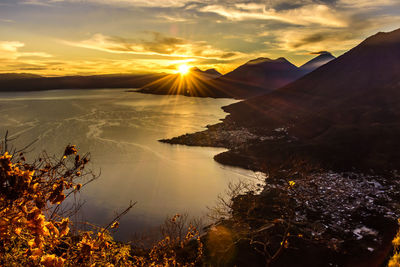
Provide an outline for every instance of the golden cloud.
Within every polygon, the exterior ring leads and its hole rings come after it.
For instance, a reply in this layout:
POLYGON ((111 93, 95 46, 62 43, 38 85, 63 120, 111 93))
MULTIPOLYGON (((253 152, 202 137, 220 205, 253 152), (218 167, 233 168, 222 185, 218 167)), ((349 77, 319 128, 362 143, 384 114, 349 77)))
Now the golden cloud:
POLYGON ((152 37, 149 39, 136 41, 131 39, 107 36, 102 34, 95 34, 89 39, 76 42, 66 41, 62 41, 62 43, 72 46, 97 50, 110 53, 142 55, 147 56, 155 56, 175 58, 189 58, 206 59, 231 60, 242 56, 242 53, 234 51, 227 51, 216 48, 213 47, 206 42, 200 41, 191 42, 182 38, 166 36, 157 32, 151 32, 152 37))
POLYGON ((237 4, 233 7, 228 7, 220 5, 209 5, 200 9, 200 11, 214 13, 218 14, 230 20, 242 21, 245 20, 274 20, 296 25, 309 25, 314 24, 332 27, 346 27, 348 24, 345 18, 333 9, 326 5, 316 4, 305 5, 300 7, 287 10, 278 11, 272 8, 268 8, 263 4, 248 3, 250 4, 237 4))
POLYGON ((0 41, 0 59, 15 59, 13 60, 23 57, 42 57, 47 58, 52 57, 51 55, 43 52, 20 52, 19 49, 25 46, 25 44, 21 42, 17 41, 0 41))

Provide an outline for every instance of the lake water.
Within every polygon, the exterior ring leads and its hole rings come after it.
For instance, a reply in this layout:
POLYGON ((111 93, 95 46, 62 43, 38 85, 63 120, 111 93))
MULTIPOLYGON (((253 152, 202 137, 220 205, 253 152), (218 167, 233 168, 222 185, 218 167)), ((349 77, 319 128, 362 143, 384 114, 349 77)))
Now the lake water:
POLYGON ((218 196, 226 191, 228 183, 240 179, 252 179, 253 173, 242 169, 225 167, 215 162, 212 157, 224 149, 174 146, 156 141, 195 131, 203 130, 205 125, 216 123, 227 115, 220 108, 236 101, 228 99, 192 98, 181 96, 166 96, 139 94, 117 89, 111 90, 64 90, 0 94, 0 134, 4 135, 7 129, 12 137, 18 136, 15 145, 21 147, 35 139, 39 139, 33 146, 35 154, 45 149, 49 154, 61 154, 68 143, 75 144, 81 153, 91 152, 91 168, 96 172, 101 171, 101 177, 83 189, 79 197, 85 204, 80 215, 82 219, 101 225, 107 223, 115 216, 115 212, 123 210, 131 201, 137 201, 137 205, 122 219, 117 238, 127 240, 133 233, 156 227, 163 222, 167 215, 186 212, 195 217, 204 215, 207 211, 207 207, 215 204, 218 196))

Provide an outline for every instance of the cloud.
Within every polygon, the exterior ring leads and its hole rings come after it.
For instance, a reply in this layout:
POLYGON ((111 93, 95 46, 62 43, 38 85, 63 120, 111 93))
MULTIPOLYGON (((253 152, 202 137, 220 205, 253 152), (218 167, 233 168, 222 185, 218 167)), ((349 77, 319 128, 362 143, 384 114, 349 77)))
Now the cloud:
POLYGON ((241 3, 233 6, 213 5, 208 5, 201 8, 200 11, 203 12, 215 13, 228 19, 233 21, 254 20, 273 20, 296 25, 310 25, 314 24, 332 27, 345 27, 348 25, 346 19, 332 8, 327 5, 319 4, 312 4, 300 6, 295 8, 278 11, 273 8, 267 8, 266 4, 248 3, 241 3))
POLYGON ((166 20, 170 22, 187 22, 188 20, 188 19, 178 16, 163 15, 159 15, 158 17, 164 20, 166 20))
POLYGON ((17 41, 0 41, 0 72, 12 72, 17 71, 32 70, 34 71, 45 68, 42 62, 48 62, 52 55, 42 52, 23 52, 19 50, 25 46, 24 43, 17 41))
POLYGON ((19 3, 23 5, 42 6, 47 6, 49 7, 53 1, 49 0, 26 0, 19 3))
POLYGON ((0 41, 0 59, 12 59, 14 60, 23 57, 52 57, 49 54, 41 52, 20 52, 19 49, 25 46, 25 44, 21 42, 15 41, 0 41))
POLYGON ((133 60, 123 59, 104 59, 82 60, 63 60, 55 61, 47 59, 31 60, 7 61, 0 60, 0 72, 23 72, 28 71, 31 73, 47 76, 78 75, 110 74, 121 73, 148 73, 156 71, 158 72, 176 70, 176 65, 172 69, 170 64, 181 64, 194 62, 193 59, 187 60, 180 60, 172 61, 169 59, 162 59, 158 60, 150 59, 137 59, 133 60))
MULTIPOLYGON (((192 1, 188 0, 161 0, 163 1, 155 0, 89 0, 87 1, 93 2, 111 5, 131 5, 135 6, 152 7, 181 7, 190 2, 192 1)), ((72 1, 79 1, 77 0, 69 0, 72 1)))
POLYGON ((399 2, 396 0, 338 0, 337 2, 337 6, 341 8, 350 9, 354 8, 363 9, 372 9, 381 8, 385 6, 392 6, 396 5, 399 6, 399 2))
MULTIPOLYGON (((313 24, 300 23, 304 18, 298 19, 297 24, 273 24, 270 22, 257 32, 258 37, 255 41, 262 41, 265 45, 264 51, 278 54, 305 55, 314 51, 331 51, 339 55, 355 46, 367 37, 379 31, 387 31, 394 30, 400 22, 400 15, 395 11, 400 9, 400 2, 391 0, 334 0, 325 2, 324 6, 334 14, 337 19, 343 22, 343 27, 333 27, 325 23, 311 23, 313 24)), ((309 6, 315 6, 317 1, 313 2, 305 0, 301 1, 292 0, 289 5, 282 1, 277 1, 281 7, 274 6, 278 14, 283 14, 297 10, 302 10, 309 6)), ((256 10, 254 5, 246 10, 242 8, 241 12, 256 10)), ((322 13, 316 12, 316 18, 323 19, 322 13)), ((321 0, 318 5, 323 5, 321 0)))
POLYGON ((9 23, 14 23, 15 21, 14 20, 6 19, 1 19, 0 17, 0 22, 9 23))
POLYGON ((192 2, 189 0, 164 0, 160 1, 154 0, 88 0, 84 1, 80 0, 25 0, 19 3, 27 5, 47 6, 51 6, 56 3, 62 2, 77 3, 81 4, 84 3, 95 3, 107 5, 118 6, 128 6, 151 7, 182 7, 186 4, 192 2))
POLYGON ((139 40, 108 36, 101 34, 95 34, 89 39, 77 42, 65 41, 61 41, 65 44, 77 47, 92 49, 110 53, 121 54, 128 54, 150 56, 157 56, 175 58, 187 58, 210 59, 219 59, 221 60, 230 59, 241 56, 241 53, 233 51, 226 51, 215 48, 203 41, 198 41, 192 42, 182 38, 166 36, 158 32, 147 32, 150 38, 139 40))
POLYGON ((276 33, 275 34, 275 46, 281 51, 287 53, 304 52, 309 53, 315 51, 343 51, 353 47, 362 41, 362 37, 357 34, 356 32, 342 31, 335 29, 317 29, 313 30, 307 29, 292 29, 276 33))
POLYGON ((331 53, 328 51, 319 51, 317 52, 311 52, 308 54, 315 55, 326 55, 331 53))
POLYGON ((23 47, 24 45, 25 44, 17 41, 0 41, 0 51, 8 54, 13 54, 17 52, 19 48, 23 47))
POLYGON ((157 71, 164 70, 171 60, 196 60, 196 64, 230 69, 250 59, 262 56, 273 57, 285 56, 297 64, 303 61, 311 52, 329 50, 337 56, 356 45, 368 36, 380 31, 389 31, 400 25, 400 1, 393 0, 206 0, 2 0, 0 6, 5 6, 0 21, 0 27, 14 28, 12 38, 28 26, 35 36, 52 37, 57 36, 66 45, 106 52, 99 59, 98 53, 89 53, 82 49, 70 54, 71 49, 61 49, 49 39, 45 46, 51 48, 62 62, 54 62, 47 53, 30 52, 19 42, 0 43, 0 62, 16 60, 19 67, 37 69, 47 68, 52 71, 91 72, 90 67, 99 71, 116 71, 141 67, 157 71), (118 37, 124 35, 132 29, 136 29, 131 38, 118 37), (15 19, 14 23, 5 25, 5 18, 15 19), (80 31, 70 31, 76 27, 79 27, 80 31), (76 56, 73 63, 69 56, 76 56), (40 29, 39 35, 35 33, 36 29, 40 29), (143 37, 143 30, 149 30, 143 37), (32 25, 26 25, 29 20, 32 25), (49 7, 56 7, 50 11, 49 7), (187 36, 185 38, 173 36, 187 36), (108 19, 104 19, 106 13, 108 19))

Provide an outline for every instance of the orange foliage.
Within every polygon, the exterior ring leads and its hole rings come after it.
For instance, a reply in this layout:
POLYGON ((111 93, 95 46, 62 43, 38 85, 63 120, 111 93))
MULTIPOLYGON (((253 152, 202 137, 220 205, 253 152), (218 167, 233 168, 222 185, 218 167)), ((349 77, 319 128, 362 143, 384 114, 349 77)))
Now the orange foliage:
MULTIPOLYGON (((80 232, 73 236, 70 231, 71 223, 69 219, 62 216, 58 213, 60 205, 68 196, 81 190, 82 184, 75 181, 92 173, 83 171, 89 160, 87 155, 81 158, 77 153, 75 146, 67 146, 62 157, 58 161, 46 156, 30 164, 26 163, 22 153, 15 158, 7 152, 0 154, 0 266, 44 266, 48 267, 77 266, 160 266, 166 265, 181 266, 193 266, 201 257, 201 244, 196 251, 196 255, 192 261, 184 260, 181 264, 177 258, 177 251, 183 249, 188 243, 193 241, 200 244, 199 235, 194 228, 190 228, 185 238, 181 240, 168 237, 161 241, 146 253, 139 256, 131 256, 132 250, 130 245, 114 241, 106 229, 99 228, 98 232, 80 232)), ((108 228, 118 228, 119 222, 115 221, 108 228)))

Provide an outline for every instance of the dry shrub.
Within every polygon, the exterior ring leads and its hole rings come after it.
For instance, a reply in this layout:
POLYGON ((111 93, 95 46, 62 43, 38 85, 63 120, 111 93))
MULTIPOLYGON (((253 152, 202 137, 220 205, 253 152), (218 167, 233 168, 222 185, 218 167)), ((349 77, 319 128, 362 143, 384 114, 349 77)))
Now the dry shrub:
POLYGON ((108 229, 117 228, 119 218, 132 208, 134 204, 130 204, 128 208, 114 219, 110 224, 103 228, 98 228, 93 231, 71 233, 72 224, 66 214, 73 214, 76 210, 76 205, 70 210, 61 210, 61 205, 67 197, 76 194, 81 188, 97 178, 92 172, 84 170, 89 160, 89 155, 79 156, 74 145, 68 145, 60 158, 50 157, 45 153, 32 163, 27 163, 22 153, 12 155, 5 151, 7 147, 3 145, 0 155, 0 266, 153 266, 194 266, 201 258, 201 245, 198 232, 194 227, 190 227, 184 237, 172 238, 168 236, 148 250, 143 252, 139 255, 133 255, 132 245, 114 241, 109 233, 108 229), (87 181, 82 184, 78 182, 87 181), (195 246, 191 247, 194 242, 195 246))

